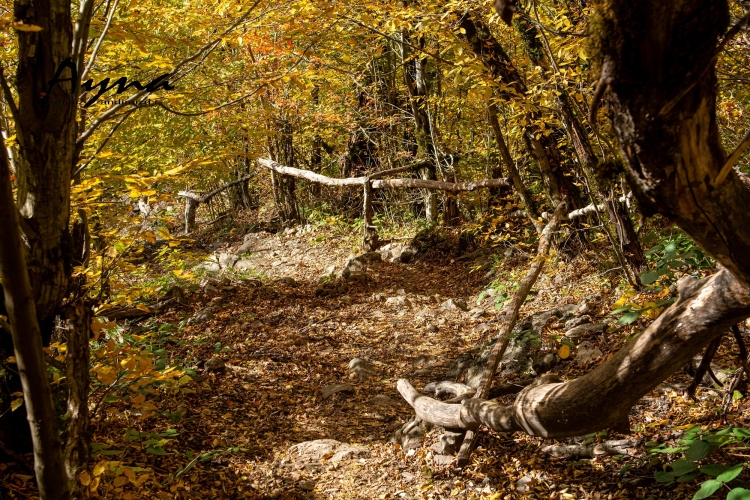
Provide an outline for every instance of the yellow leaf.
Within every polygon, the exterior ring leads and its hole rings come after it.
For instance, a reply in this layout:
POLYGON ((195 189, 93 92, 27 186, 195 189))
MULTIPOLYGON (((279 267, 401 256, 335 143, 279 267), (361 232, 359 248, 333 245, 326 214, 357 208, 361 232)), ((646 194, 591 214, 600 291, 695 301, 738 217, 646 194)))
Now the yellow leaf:
POLYGON ((91 483, 89 487, 89 488, 92 493, 96 491, 100 483, 100 477, 95 477, 91 483))
POLYGON ((135 472, 130 468, 128 467, 122 467, 123 474, 127 477, 129 481, 134 482, 137 480, 135 472))
POLYGON ((79 475, 79 482, 84 486, 88 486, 91 482, 91 477, 87 471, 82 471, 79 475))
POLYGON ((569 358, 571 354, 571 350, 569 346, 565 344, 563 345, 562 345, 558 351, 558 355, 561 359, 565 359, 569 358))
POLYGON ((11 401, 11 403, 10 408, 11 406, 11 411, 14 411, 21 407, 23 403, 23 398, 18 398, 11 401))
POLYGON ((138 477, 137 482, 140 485, 144 484, 148 479, 149 478, 149 474, 142 474, 142 475, 138 477))
POLYGON ((107 467, 108 462, 104 460, 102 460, 95 465, 93 469, 93 475, 96 477, 100 476, 106 469, 107 467))
POLYGON ((117 476, 112 484, 116 487, 120 487, 126 484, 127 484, 128 480, 126 477, 122 476, 117 476))
POLYGON ((6 362, 11 363, 16 363, 16 358, 15 356, 11 356, 6 359, 6 362))
POLYGON ((151 310, 146 306, 142 304, 137 304, 135 307, 140 310, 146 312, 151 312, 151 310))

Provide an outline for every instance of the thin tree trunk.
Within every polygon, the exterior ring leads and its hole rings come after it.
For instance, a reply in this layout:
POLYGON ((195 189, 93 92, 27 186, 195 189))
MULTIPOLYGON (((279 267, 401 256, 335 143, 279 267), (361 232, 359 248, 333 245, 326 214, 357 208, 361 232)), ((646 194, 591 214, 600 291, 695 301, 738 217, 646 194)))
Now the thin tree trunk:
POLYGON ((69 499, 68 479, 63 462, 61 442, 42 347, 42 341, 25 258, 25 251, 19 227, 19 218, 13 197, 9 166, 5 150, 5 142, 0 140, 0 218, 4 223, 3 236, 0 240, 0 278, 3 284, 5 303, 9 318, 15 353, 34 449, 34 466, 41 499, 48 500, 69 499))
MULTIPOLYGON (((554 206, 565 199, 571 208, 575 209, 584 207, 579 191, 560 163, 554 142, 548 135, 543 134, 535 122, 539 117, 538 113, 529 112, 523 117, 527 123, 524 141, 531 156, 536 159, 539 168, 548 184, 549 194, 554 206)), ((489 28, 482 20, 465 15, 460 18, 460 25, 466 32, 465 36, 474 53, 484 63, 492 77, 502 81, 513 88, 516 94, 504 92, 499 96, 508 101, 515 98, 524 99, 528 90, 520 75, 503 48, 492 34, 489 28)))
POLYGON ((527 214, 537 231, 541 233, 542 228, 539 222, 539 213, 535 202, 531 194, 526 187, 516 166, 511 156, 503 135, 499 122, 497 105, 491 102, 488 107, 488 113, 491 126, 497 145, 514 186, 522 201, 527 214))
MULTIPOLYGON (((607 187, 598 182, 596 186, 596 191, 599 197, 603 200, 611 222, 615 229, 618 237, 619 249, 615 250, 622 254, 633 272, 637 282, 637 274, 645 268, 646 260, 632 221, 624 204, 614 197, 607 187)), ((556 98, 561 120, 581 162, 581 166, 590 174, 596 174, 599 161, 594 151, 584 127, 574 111, 569 95, 565 89, 561 89, 556 98)), ((532 62, 543 67, 548 71, 554 71, 552 56, 546 51, 540 40, 541 35, 536 27, 524 19, 519 17, 514 23, 518 32, 522 39, 532 62)))

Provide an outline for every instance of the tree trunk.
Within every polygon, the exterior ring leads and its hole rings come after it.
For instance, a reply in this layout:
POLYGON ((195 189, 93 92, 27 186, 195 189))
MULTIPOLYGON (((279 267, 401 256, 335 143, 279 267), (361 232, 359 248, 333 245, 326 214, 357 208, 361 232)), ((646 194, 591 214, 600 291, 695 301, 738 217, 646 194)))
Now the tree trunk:
MULTIPOLYGON (((14 17, 25 24, 41 26, 42 30, 37 32, 18 31, 18 53, 17 86, 19 100, 16 121, 16 131, 19 147, 17 179, 17 201, 21 217, 21 227, 27 247, 28 271, 39 318, 48 318, 54 315, 66 292, 71 269, 66 248, 69 221, 71 176, 76 154, 76 105, 78 93, 72 91, 71 82, 59 83, 48 89, 48 82, 54 76, 59 63, 71 56, 72 32, 70 0, 49 0, 36 2, 16 1, 14 17), (49 91, 45 99, 39 96, 49 91)), ((59 78, 71 77, 70 70, 66 69, 59 78)))
MULTIPOLYGON (((433 138, 433 125, 430 119, 427 108, 428 104, 427 100, 428 92, 425 74, 427 59, 423 57, 415 57, 409 58, 406 44, 410 36, 404 31, 402 37, 405 43, 401 43, 402 58, 405 84, 409 92, 412 112, 414 117, 417 148, 417 154, 435 160, 424 169, 423 180, 437 180, 437 172, 436 167, 438 159, 433 138)), ((425 195, 425 201, 426 219, 432 223, 437 222, 437 194, 433 191, 427 191, 425 195)), ((418 45, 423 48, 424 40, 421 36, 418 41, 418 45)))
MULTIPOLYGON (((538 165, 548 184, 550 197, 555 207, 564 199, 572 209, 584 207, 579 191, 560 163, 553 139, 543 133, 535 123, 539 118, 539 113, 527 112, 524 118, 526 124, 525 143, 531 156, 537 160, 538 165)), ((525 99, 528 90, 520 75, 503 48, 492 34, 489 28, 482 20, 465 15, 460 17, 460 25, 465 31, 466 39, 476 56, 484 63, 492 77, 513 88, 514 93, 502 92, 500 96, 505 100, 518 99, 525 99)))
POLYGON ((89 382, 89 350, 91 315, 91 306, 83 301, 79 301, 66 307, 65 316, 67 329, 66 382, 68 387, 67 410, 66 419, 68 423, 65 433, 65 444, 64 453, 66 470, 71 491, 75 492, 81 485, 77 480, 77 474, 87 466, 89 459, 89 434, 88 430, 89 418, 88 404, 89 382))
MULTIPOLYGON (((619 245, 619 250, 636 276, 645 268, 646 262, 645 257, 634 227, 626 208, 610 191, 607 186, 597 183, 596 187, 597 193, 604 202, 609 218, 617 233, 619 245)), ((570 140, 574 147, 583 168, 591 174, 596 173, 599 160, 596 155, 583 125, 575 113, 569 95, 565 89, 561 89, 556 97, 559 114, 570 140)), ((535 26, 522 18, 518 18, 514 23, 518 32, 522 39, 532 62, 545 68, 548 72, 554 70, 553 64, 539 39, 541 35, 535 26)))
POLYGON ((3 238, 0 238, 0 279, 3 284, 5 305, 8 313, 15 353, 34 450, 34 467, 41 499, 69 499, 68 480, 63 462, 61 443, 42 346, 42 342, 20 229, 18 213, 14 202, 9 168, 4 141, 0 140, 0 220, 4 221, 3 238))
POLYGON ((542 228, 539 222, 539 213, 535 202, 531 194, 526 187, 516 166, 511 156, 500 127, 498 116, 498 111, 496 103, 490 103, 488 107, 488 115, 495 139, 506 167, 513 182, 514 187, 522 200, 525 209, 528 216, 539 233, 541 233, 542 228))
POLYGON ((550 438, 580 436, 607 428, 628 432, 628 413, 633 405, 665 379, 680 369, 713 338, 727 330, 734 324, 750 316, 750 298, 745 287, 725 269, 709 278, 699 281, 687 277, 680 281, 680 298, 641 334, 592 371, 567 383, 546 383, 549 379, 542 378, 522 391, 511 406, 503 406, 491 401, 471 399, 462 404, 446 404, 421 395, 406 381, 399 381, 398 389, 415 410, 418 417, 428 422, 449 428, 476 429, 480 424, 501 432, 522 431, 532 435, 550 438))
MULTIPOLYGON (((282 216, 283 222, 293 224, 299 222, 300 218, 296 195, 296 183, 294 177, 281 175, 276 178, 278 185, 280 206, 282 207, 282 216)), ((280 128, 281 134, 281 155, 286 165, 293 167, 295 166, 295 162, 293 142, 293 134, 291 125, 287 119, 282 119, 280 128)))

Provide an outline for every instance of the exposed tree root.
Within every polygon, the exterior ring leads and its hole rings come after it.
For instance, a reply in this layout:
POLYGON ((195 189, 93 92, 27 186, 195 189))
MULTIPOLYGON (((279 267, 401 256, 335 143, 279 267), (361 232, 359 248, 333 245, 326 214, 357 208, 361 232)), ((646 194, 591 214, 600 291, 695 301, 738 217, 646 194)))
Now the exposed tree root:
POLYGON ((513 405, 505 406, 482 399, 470 399, 461 404, 447 404, 422 395, 405 380, 400 380, 397 385, 399 391, 421 419, 439 426, 475 430, 482 424, 496 431, 522 431, 534 436, 549 437, 575 437, 608 428, 628 432, 628 411, 641 397, 678 370, 711 340, 738 322, 750 316, 750 298, 745 287, 727 270, 722 269, 711 277, 698 281, 686 277, 679 281, 679 299, 634 340, 592 371, 568 383, 550 383, 550 377, 541 377, 518 395, 513 405))

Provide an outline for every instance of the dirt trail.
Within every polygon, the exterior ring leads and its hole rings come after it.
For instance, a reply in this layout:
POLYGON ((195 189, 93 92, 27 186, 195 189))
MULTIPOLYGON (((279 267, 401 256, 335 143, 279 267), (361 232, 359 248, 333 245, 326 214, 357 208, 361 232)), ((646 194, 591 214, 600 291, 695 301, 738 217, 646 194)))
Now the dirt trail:
MULTIPOLYGON (((472 464, 462 473, 451 468, 451 458, 437 453, 433 447, 441 432, 431 431, 420 448, 407 450, 387 439, 414 414, 395 389, 396 379, 407 378, 417 387, 442 379, 451 360, 481 343, 494 316, 491 298, 482 303, 485 313, 440 307, 448 299, 465 299, 469 309, 477 307, 477 297, 487 283, 472 261, 461 261, 435 251, 412 264, 378 263, 367 268, 368 280, 348 280, 343 287, 327 285, 319 279, 335 265, 339 271, 350 255, 339 243, 312 233, 293 235, 256 234, 241 257, 251 262, 244 270, 225 273, 231 283, 188 293, 189 306, 154 318, 154 322, 178 324, 213 303, 213 319, 186 326, 174 335, 170 356, 197 370, 196 392, 160 402, 160 410, 187 411, 179 422, 159 420, 156 430, 176 429, 180 438, 170 445, 170 459, 144 454, 130 458, 166 476, 191 461, 185 456, 238 447, 243 450, 225 453, 191 469, 172 484, 170 498, 483 498, 512 498, 538 494, 540 498, 641 498, 643 490, 625 489, 617 475, 620 465, 606 459, 599 468, 570 469, 570 461, 554 460, 538 452, 544 441, 524 436, 512 437, 483 432, 472 464), (342 458, 331 452, 307 461, 288 452, 294 444, 327 438, 357 447, 342 458), (203 371, 203 363, 215 355, 227 364, 224 371, 203 371), (368 359, 362 378, 348 367, 354 357, 368 359), (322 389, 350 383, 351 389, 324 398, 322 389), (553 478, 567 477, 574 485, 555 482, 553 478)), ((549 305, 575 301, 566 282, 583 271, 574 263, 561 265, 540 280, 538 293, 530 298, 523 311, 540 310, 549 305)), ((107 442, 117 424, 110 422, 95 433, 94 442, 107 442)), ((150 499, 160 488, 147 486, 135 496, 150 499)), ((236 251, 242 241, 217 252, 236 251)), ((591 293, 592 283, 579 293, 591 293)))

